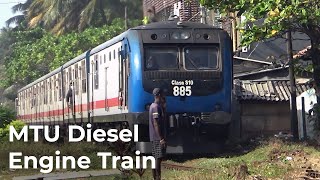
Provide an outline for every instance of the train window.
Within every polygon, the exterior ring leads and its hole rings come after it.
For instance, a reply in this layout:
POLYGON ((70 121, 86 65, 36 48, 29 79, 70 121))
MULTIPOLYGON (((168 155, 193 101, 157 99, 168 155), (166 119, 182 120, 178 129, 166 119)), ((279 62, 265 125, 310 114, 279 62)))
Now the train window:
POLYGON ((145 69, 148 70, 175 70, 179 68, 178 59, 179 61, 179 51, 177 47, 149 47, 145 48, 145 69))
POLYGON ((106 54, 104 54, 104 63, 106 63, 106 54))
POLYGON ((85 61, 82 61, 81 64, 82 68, 81 73, 82 71, 82 93, 86 93, 86 79, 87 73, 86 75, 85 61))
POLYGON ((116 59, 116 51, 114 49, 113 54, 114 59, 116 59))
POLYGON ((100 66, 102 63, 102 56, 100 54, 100 66))
POLYGON ((109 53, 109 60, 110 62, 112 58, 111 53, 110 51, 109 53))
POLYGON ((188 70, 212 70, 217 69, 218 65, 218 48, 213 46, 209 47, 185 47, 184 50, 184 58, 185 68, 188 70))
POLYGON ((99 75, 98 77, 99 73, 99 66, 98 61, 98 57, 96 54, 95 58, 94 71, 95 71, 94 74, 94 80, 95 84, 94 82, 94 88, 97 89, 99 88, 99 75))

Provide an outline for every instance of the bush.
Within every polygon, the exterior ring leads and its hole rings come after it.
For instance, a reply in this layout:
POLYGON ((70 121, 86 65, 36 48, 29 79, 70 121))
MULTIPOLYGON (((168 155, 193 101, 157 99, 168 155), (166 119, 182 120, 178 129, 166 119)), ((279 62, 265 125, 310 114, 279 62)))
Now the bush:
POLYGON ((4 106, 0 106, 0 128, 2 128, 6 126, 8 124, 13 120, 16 118, 15 111, 9 108, 4 106))
POLYGON ((7 124, 4 128, 0 128, 0 142, 4 142, 9 141, 9 134, 10 126, 16 127, 15 128, 17 132, 20 132, 25 125, 25 123, 21 121, 17 120, 14 121, 13 121, 9 124, 7 124))

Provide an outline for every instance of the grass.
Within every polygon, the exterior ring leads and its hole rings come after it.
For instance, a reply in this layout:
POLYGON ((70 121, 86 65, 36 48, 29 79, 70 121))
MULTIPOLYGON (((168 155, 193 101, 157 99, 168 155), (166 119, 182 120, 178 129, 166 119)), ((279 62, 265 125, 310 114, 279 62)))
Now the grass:
POLYGON ((206 170, 193 172, 179 171, 165 171, 164 176, 167 179, 184 179, 188 180, 199 179, 218 179, 216 180, 236 179, 240 173, 240 171, 246 171, 244 176, 255 177, 259 177, 263 179, 285 179, 291 176, 296 176, 296 173, 303 172, 302 167, 311 167, 320 171, 320 151, 313 147, 306 144, 300 143, 284 142, 277 139, 272 139, 272 140, 261 142, 259 146, 245 154, 237 156, 231 156, 212 158, 202 158, 190 160, 183 162, 183 165, 202 168, 206 170), (286 160, 287 156, 293 159, 291 160, 286 160))
MULTIPOLYGON (((181 161, 175 160, 167 160, 170 162, 200 168, 202 170, 190 171, 185 171, 169 170, 163 169, 163 179, 191 180, 202 179, 200 180, 213 179, 218 180, 239 179, 239 176, 245 176, 247 180, 256 177, 263 179, 295 179, 303 175, 304 168, 309 167, 315 170, 320 170, 320 151, 316 148, 305 143, 300 143, 288 142, 277 139, 268 140, 261 141, 249 150, 241 154, 229 153, 218 157, 206 158, 194 158, 181 161), (293 159, 288 159, 288 157, 293 159)), ((10 179, 14 176, 21 175, 37 174, 40 172, 33 170, 27 170, 11 172, 7 169, 8 163, 8 153, 17 150, 22 151, 24 155, 53 155, 55 151, 59 149, 63 155, 72 155, 76 157, 86 155, 92 160, 90 170, 96 169, 101 170, 101 159, 96 157, 96 152, 108 151, 108 147, 89 143, 72 143, 61 146, 37 143, 18 143, 16 144, 0 144, 0 164, 1 172, 0 179, 10 179)), ((101 177, 87 178, 91 180, 107 179, 124 179, 120 176, 113 176, 111 177, 101 177)), ((151 170, 147 170, 141 179, 152 179, 151 170)), ((140 179, 135 173, 128 179, 140 179)))

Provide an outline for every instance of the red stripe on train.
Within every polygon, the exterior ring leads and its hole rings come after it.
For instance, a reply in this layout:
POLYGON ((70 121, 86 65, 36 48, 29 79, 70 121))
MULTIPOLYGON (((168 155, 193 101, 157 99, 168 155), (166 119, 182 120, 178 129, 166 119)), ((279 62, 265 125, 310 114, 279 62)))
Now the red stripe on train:
MULTIPOLYGON (((55 116, 59 116, 64 115, 64 111, 66 113, 70 113, 72 109, 68 108, 64 108, 64 109, 53 110, 44 112, 40 112, 36 113, 23 115, 19 116, 19 119, 28 119, 39 118, 55 116)), ((90 105, 90 109, 96 109, 100 109, 110 107, 115 107, 119 105, 119 101, 118 98, 113 98, 111 99, 103 100, 91 102, 90 105), (93 108, 92 108, 92 104, 93 104, 93 108)), ((75 112, 80 112, 87 111, 88 104, 83 104, 79 105, 75 105, 75 112)))

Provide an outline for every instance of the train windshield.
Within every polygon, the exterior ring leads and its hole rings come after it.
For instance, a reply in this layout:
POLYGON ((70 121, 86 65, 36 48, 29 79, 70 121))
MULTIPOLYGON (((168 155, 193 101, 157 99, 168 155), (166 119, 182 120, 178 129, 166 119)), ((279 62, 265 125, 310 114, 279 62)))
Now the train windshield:
POLYGON ((178 49, 177 47, 148 47, 146 48, 145 49, 145 69, 148 70, 174 70, 178 69, 179 50, 178 49))
POLYGON ((207 47, 195 47, 189 46, 191 47, 185 47, 184 50, 184 54, 185 68, 188 70, 213 70, 218 68, 218 48, 213 46, 207 47))

